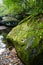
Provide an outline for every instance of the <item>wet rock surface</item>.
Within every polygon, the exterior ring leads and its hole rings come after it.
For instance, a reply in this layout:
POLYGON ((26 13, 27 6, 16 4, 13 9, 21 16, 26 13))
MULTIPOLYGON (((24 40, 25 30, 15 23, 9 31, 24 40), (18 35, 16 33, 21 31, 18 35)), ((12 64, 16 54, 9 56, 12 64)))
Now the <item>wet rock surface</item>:
POLYGON ((0 25, 3 25, 8 27, 12 27, 18 25, 19 22, 20 21, 15 18, 10 16, 4 16, 3 16, 1 21, 0 19, 0 25))
POLYGON ((0 26, 0 30, 3 30, 7 28, 8 27, 2 26, 0 26))

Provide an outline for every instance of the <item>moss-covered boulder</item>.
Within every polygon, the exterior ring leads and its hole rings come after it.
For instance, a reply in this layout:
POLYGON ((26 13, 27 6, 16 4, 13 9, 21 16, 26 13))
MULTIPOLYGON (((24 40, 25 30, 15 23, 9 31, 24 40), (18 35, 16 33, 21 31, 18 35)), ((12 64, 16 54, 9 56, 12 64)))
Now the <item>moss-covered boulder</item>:
MULTIPOLYGON (((33 16, 32 18, 29 19, 27 18, 25 22, 12 29, 12 31, 8 34, 7 39, 8 41, 12 42, 16 49, 19 57, 21 58, 22 61, 25 63, 25 65, 31 65, 31 63, 33 62, 33 60, 38 59, 39 61, 41 54, 43 52, 43 19, 42 18, 34 18, 33 16), (38 56, 39 56, 39 57, 38 56), (37 57, 38 57, 38 58, 37 57), (39 59, 38 58, 39 58, 39 59)), ((35 61, 36 64, 38 61, 37 62, 35 61)), ((43 62, 43 61, 40 61, 43 62)), ((34 64, 33 65, 34 65, 34 64)), ((37 64, 38 65, 38 64, 37 64)))

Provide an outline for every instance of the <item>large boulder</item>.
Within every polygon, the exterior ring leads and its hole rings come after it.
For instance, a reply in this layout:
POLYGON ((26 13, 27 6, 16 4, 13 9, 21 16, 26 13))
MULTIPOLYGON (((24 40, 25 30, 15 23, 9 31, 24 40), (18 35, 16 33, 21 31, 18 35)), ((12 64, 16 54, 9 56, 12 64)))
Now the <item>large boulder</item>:
MULTIPOLYGON (((25 23, 22 23, 16 27, 14 27, 8 35, 7 38, 7 40, 11 42, 11 44, 12 42, 14 46, 16 49, 17 53, 20 58, 25 64, 26 65, 32 65, 33 62, 33 65, 39 65, 37 64, 42 63, 43 61, 43 55, 42 57, 43 53, 42 55, 43 51, 43 19, 41 18, 35 18, 33 17, 28 19, 27 17, 26 21, 23 22, 25 23), (41 61, 41 59, 42 59, 42 60, 41 61)), ((40 64, 40 65, 41 65, 42 64, 40 64)))

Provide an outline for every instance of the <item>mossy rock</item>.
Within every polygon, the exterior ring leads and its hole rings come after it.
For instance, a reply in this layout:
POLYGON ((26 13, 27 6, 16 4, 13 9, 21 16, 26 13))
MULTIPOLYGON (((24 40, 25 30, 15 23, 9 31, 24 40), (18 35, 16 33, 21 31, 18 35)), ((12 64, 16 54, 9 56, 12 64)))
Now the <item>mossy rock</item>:
MULTIPOLYGON (((41 57, 40 56, 41 52, 42 54, 43 48, 43 21, 40 17, 40 21, 37 17, 37 19, 33 17, 29 19, 27 18, 28 19, 21 24, 13 28, 9 34, 8 33, 7 40, 11 42, 12 42, 17 51, 18 55, 25 64, 26 65, 32 65, 31 63, 34 62, 32 61, 36 59, 37 61, 37 56, 41 57)), ((38 65, 37 63, 39 63, 35 61, 36 64, 38 65)), ((38 61, 40 59, 39 57, 38 61)), ((34 63, 33 65, 36 65, 34 63)), ((43 62, 43 61, 42 60, 42 62, 43 62)))

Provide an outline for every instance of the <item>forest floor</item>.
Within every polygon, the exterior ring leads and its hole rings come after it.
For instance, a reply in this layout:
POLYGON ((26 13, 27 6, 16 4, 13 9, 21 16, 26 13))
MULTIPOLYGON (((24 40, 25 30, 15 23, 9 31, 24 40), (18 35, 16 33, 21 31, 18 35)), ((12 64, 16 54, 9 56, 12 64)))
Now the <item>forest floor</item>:
POLYGON ((19 58, 18 59, 17 53, 15 49, 15 48, 10 49, 12 48, 7 48, 4 52, 3 51, 1 55, 0 53, 0 65, 23 65, 23 64, 19 58))

